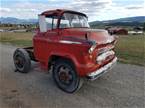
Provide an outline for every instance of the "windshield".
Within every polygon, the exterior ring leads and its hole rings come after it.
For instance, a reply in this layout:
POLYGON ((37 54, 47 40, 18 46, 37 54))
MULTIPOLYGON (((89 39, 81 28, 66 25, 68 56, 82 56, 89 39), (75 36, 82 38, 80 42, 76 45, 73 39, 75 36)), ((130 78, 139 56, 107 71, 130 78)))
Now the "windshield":
POLYGON ((68 28, 83 27, 87 27, 88 29, 89 25, 86 17, 82 15, 70 13, 64 13, 61 19, 60 26, 60 28, 68 28))

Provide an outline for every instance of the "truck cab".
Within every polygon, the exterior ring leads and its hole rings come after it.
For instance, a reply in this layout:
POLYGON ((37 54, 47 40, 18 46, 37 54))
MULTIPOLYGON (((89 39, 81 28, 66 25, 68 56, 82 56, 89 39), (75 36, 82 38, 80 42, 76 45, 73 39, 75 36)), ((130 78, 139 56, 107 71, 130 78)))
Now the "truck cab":
POLYGON ((39 28, 36 32, 33 38, 33 47, 25 48, 21 49, 19 48, 15 51, 14 56, 14 62, 17 69, 22 72, 28 72, 31 64, 30 59, 35 61, 40 62, 41 66, 48 70, 52 67, 52 75, 54 80, 59 88, 66 92, 71 93, 75 92, 77 90, 81 87, 84 78, 91 79, 89 80, 94 80, 99 77, 105 73, 116 63, 117 59, 115 55, 114 48, 116 42, 116 38, 114 36, 110 36, 106 30, 98 29, 90 29, 88 22, 88 18, 85 14, 78 12, 69 10, 59 9, 54 10, 50 10, 44 12, 39 15, 39 28), (19 61, 23 61, 23 66, 18 66, 21 62, 19 61))

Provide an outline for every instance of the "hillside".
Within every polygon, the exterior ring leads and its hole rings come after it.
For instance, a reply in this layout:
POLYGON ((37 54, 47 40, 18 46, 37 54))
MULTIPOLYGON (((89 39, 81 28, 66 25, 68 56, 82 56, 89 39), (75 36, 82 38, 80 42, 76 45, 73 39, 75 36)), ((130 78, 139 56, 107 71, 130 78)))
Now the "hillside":
MULTIPOLYGON (((115 25, 120 26, 134 26, 139 25, 137 26, 142 26, 145 21, 145 16, 138 16, 136 17, 131 17, 123 18, 112 20, 100 21, 96 21, 90 22, 90 25, 93 26, 100 26, 98 25, 104 26, 102 25, 109 26, 117 26, 115 25)), ((12 17, 0 17, 0 23, 5 24, 9 24, 7 23, 14 24, 34 24, 38 22, 38 19, 20 19, 12 17)))
POLYGON ((34 24, 38 22, 38 20, 36 19, 20 19, 12 17, 1 17, 0 19, 0 23, 5 24, 9 24, 7 23, 14 24, 34 24))
POLYGON ((104 26, 102 25, 107 26, 142 26, 145 21, 145 16, 136 16, 138 17, 133 17, 121 18, 113 20, 100 21, 96 21, 90 22, 90 24, 92 27, 95 26, 101 26, 99 25, 104 26))

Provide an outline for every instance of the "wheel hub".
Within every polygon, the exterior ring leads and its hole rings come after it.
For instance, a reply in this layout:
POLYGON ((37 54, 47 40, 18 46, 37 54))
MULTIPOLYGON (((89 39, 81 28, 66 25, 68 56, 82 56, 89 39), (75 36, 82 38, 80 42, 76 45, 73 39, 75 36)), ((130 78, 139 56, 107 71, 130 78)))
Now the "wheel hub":
POLYGON ((72 76, 69 69, 63 66, 61 66, 59 70, 59 77, 60 81, 64 84, 68 84, 67 85, 71 83, 72 81, 72 76))
POLYGON ((24 65, 24 61, 22 57, 18 56, 19 57, 16 57, 14 61, 16 65, 20 68, 22 68, 24 65))

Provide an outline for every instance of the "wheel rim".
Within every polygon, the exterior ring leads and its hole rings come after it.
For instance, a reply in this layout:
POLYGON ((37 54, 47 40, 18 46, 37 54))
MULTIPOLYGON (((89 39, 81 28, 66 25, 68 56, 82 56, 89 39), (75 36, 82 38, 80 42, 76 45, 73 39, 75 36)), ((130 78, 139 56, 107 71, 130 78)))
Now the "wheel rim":
POLYGON ((60 83, 61 83, 67 86, 71 85, 73 81, 73 76, 71 70, 65 66, 60 66, 58 70, 58 75, 60 83))
POLYGON ((59 88, 68 93, 72 93, 78 89, 80 83, 80 79, 75 71, 72 66, 66 63, 60 63, 59 65, 58 63, 54 69, 53 76, 56 83, 59 88))

